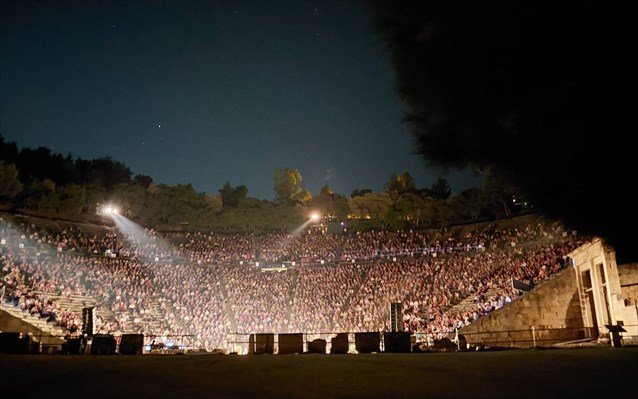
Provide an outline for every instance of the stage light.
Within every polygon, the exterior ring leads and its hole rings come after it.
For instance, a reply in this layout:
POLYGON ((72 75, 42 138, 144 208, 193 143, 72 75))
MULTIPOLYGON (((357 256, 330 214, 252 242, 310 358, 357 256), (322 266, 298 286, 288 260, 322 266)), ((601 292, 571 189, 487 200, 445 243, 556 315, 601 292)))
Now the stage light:
POLYGON ((310 216, 310 220, 314 222, 316 222, 320 220, 321 215, 319 213, 315 212, 313 212, 310 216))
POLYGON ((109 205, 105 205, 99 209, 98 214, 107 215, 118 215, 119 213, 119 209, 116 207, 109 205))

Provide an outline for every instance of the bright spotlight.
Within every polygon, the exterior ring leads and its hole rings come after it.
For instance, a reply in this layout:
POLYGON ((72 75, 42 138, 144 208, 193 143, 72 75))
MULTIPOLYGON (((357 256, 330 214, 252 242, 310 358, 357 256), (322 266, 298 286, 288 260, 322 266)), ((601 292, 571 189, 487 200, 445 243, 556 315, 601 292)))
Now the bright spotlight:
POLYGON ((118 208, 108 205, 102 207, 100 213, 104 215, 110 215, 119 214, 119 212, 118 208))
POLYGON ((310 220, 314 222, 316 222, 320 220, 321 215, 319 213, 315 212, 313 212, 310 216, 310 220))

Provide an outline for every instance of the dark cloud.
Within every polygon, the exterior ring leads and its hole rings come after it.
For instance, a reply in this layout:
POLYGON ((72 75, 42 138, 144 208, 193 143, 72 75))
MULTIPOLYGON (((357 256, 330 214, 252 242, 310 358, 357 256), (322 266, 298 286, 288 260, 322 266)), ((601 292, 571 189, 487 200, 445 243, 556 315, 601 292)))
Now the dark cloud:
POLYGON ((407 119, 417 139, 418 150, 432 164, 455 167, 470 165, 491 168, 519 186, 538 207, 551 217, 558 217, 579 230, 604 237, 614 245, 623 260, 636 259, 635 229, 638 221, 634 189, 638 174, 638 151, 635 143, 637 122, 637 66, 638 30, 630 10, 606 3, 588 1, 551 3, 498 1, 476 2, 461 6, 452 1, 390 2, 372 1, 377 31, 392 53, 399 93, 409 109, 407 119))

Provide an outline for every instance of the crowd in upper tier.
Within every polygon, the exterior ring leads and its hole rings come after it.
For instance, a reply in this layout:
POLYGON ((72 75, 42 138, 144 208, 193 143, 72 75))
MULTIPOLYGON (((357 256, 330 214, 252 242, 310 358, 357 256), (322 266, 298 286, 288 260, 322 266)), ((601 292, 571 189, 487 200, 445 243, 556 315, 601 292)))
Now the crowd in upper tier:
POLYGON ((188 233, 161 234, 146 230, 144 238, 126 236, 107 226, 99 233, 68 227, 47 230, 31 224, 13 224, 3 219, 0 223, 0 251, 5 301, 65 328, 69 335, 81 333, 80 316, 56 304, 46 293, 67 296, 81 294, 95 298, 97 306, 96 332, 112 333, 141 332, 157 340, 210 349, 227 346, 230 332, 294 332, 381 331, 389 329, 389 303, 404 303, 403 316, 405 327, 433 338, 438 338, 517 298, 521 294, 512 287, 512 278, 531 284, 539 283, 563 268, 565 255, 581 243, 575 234, 565 232, 559 224, 533 223, 521 228, 500 228, 495 224, 471 228, 430 231, 378 231, 332 234, 314 228, 295 236, 278 233, 263 235, 188 233), (266 271, 253 262, 258 261, 304 261, 279 272, 266 271), (453 306, 468 297, 473 306, 458 310, 453 306))
POLYGON ((85 254, 103 254, 107 252, 116 256, 141 260, 170 259, 202 263, 270 262, 297 261, 310 262, 363 261, 393 256, 405 256, 441 254, 457 250, 474 249, 526 241, 530 237, 540 234, 538 226, 529 226, 524 229, 498 229, 493 226, 469 233, 462 237, 457 237, 445 229, 429 232, 410 230, 389 231, 381 230, 344 232, 339 234, 329 234, 323 229, 311 227, 302 233, 294 235, 285 233, 245 234, 233 234, 194 232, 180 232, 161 235, 152 229, 144 231, 143 236, 137 232, 122 232, 115 226, 105 227, 97 231, 84 231, 75 226, 60 226, 56 228, 43 229, 24 221, 13 239, 29 241, 40 247, 85 254))

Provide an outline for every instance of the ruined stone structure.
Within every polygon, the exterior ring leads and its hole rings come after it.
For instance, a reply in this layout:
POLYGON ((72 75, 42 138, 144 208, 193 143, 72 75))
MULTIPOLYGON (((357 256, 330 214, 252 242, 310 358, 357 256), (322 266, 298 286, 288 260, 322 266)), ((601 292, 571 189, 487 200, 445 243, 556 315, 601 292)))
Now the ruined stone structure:
POLYGON ((619 269, 619 275, 621 287, 622 295, 625 300, 625 305, 638 305, 638 263, 633 264, 622 265, 619 269))
POLYGON ((566 341, 585 338, 576 281, 573 270, 569 268, 562 271, 551 279, 542 283, 519 299, 514 301, 461 329, 459 333, 464 335, 469 344, 483 344, 495 346, 511 346, 530 347, 536 345, 546 345, 566 341))
POLYGON ((484 344, 498 346, 547 346, 555 343, 581 339, 605 340, 610 337, 605 325, 622 325, 627 332, 622 335, 625 344, 638 343, 638 264, 633 264, 617 266, 613 249, 597 238, 570 253, 571 265, 551 279, 542 283, 522 297, 478 320, 460 330, 470 344, 484 344))
POLYGON ((52 335, 50 331, 43 331, 41 327, 31 324, 24 320, 0 308, 0 332, 20 332, 32 336, 36 342, 40 342, 43 346, 42 350, 46 351, 50 349, 59 350, 64 341, 61 337, 52 335))
POLYGON ((638 306, 636 302, 636 290, 635 286, 638 282, 638 271, 634 265, 617 266, 614 249, 605 244, 598 238, 589 243, 582 246, 570 253, 577 281, 583 321, 585 328, 586 336, 593 339, 608 337, 608 331, 605 325, 622 325, 626 331, 624 339, 626 343, 638 342, 638 306))

